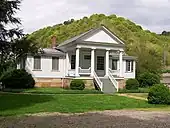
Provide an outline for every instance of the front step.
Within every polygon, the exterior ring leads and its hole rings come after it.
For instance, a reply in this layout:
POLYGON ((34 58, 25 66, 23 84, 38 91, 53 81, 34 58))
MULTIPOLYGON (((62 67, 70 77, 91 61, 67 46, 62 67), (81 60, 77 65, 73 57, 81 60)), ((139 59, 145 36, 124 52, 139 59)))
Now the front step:
POLYGON ((103 77, 105 78, 100 78, 100 79, 103 83, 103 92, 107 94, 112 94, 116 92, 116 89, 108 77, 103 77))

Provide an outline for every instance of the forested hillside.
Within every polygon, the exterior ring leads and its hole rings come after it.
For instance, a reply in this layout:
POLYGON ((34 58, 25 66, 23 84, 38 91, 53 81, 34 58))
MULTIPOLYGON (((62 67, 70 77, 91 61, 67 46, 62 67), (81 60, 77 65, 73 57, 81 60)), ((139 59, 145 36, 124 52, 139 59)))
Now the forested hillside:
POLYGON ((164 61, 164 64, 169 65, 170 63, 170 49, 169 51, 170 43, 170 37, 162 35, 158 35, 155 33, 151 32, 148 30, 143 30, 141 26, 137 25, 131 21, 127 19, 121 17, 117 17, 116 15, 105 16, 104 14, 94 14, 94 15, 77 20, 72 19, 64 22, 64 23, 51 26, 41 29, 32 33, 27 37, 35 40, 38 41, 41 47, 49 47, 51 42, 50 41, 51 36, 56 35, 58 40, 58 43, 61 43, 66 40, 70 38, 80 34, 92 28, 98 27, 102 24, 109 28, 112 31, 124 41, 126 45, 126 54, 138 57, 138 63, 137 67, 138 72, 142 72, 146 70, 155 71, 160 70, 164 61))

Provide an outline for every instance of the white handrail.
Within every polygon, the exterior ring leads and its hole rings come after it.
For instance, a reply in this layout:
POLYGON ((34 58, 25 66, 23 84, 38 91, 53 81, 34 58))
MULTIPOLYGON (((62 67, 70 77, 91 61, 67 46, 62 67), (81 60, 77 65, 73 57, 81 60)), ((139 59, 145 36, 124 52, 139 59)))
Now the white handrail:
POLYGON ((101 90, 102 92, 103 90, 103 84, 99 77, 97 75, 95 71, 92 73, 94 74, 94 78, 99 86, 101 90))
POLYGON ((82 74, 90 74, 91 72, 91 67, 90 67, 87 69, 82 69, 80 66, 79 68, 79 73, 82 74))
POLYGON ((118 86, 118 83, 112 74, 111 70, 112 71, 110 68, 108 72, 109 78, 110 79, 112 83, 115 87, 117 89, 117 93, 119 88, 118 86))

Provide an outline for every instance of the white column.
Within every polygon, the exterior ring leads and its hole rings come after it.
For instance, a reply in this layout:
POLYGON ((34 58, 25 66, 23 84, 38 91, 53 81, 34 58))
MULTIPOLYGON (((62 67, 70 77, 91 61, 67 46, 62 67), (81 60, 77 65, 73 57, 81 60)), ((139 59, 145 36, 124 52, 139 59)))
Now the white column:
POLYGON ((78 47, 76 50, 76 66, 75 71, 76 71, 75 75, 78 76, 79 76, 79 55, 80 49, 78 47))
POLYGON ((109 50, 106 50, 106 65, 105 72, 105 76, 108 76, 109 66, 109 50))
POLYGON ((68 75, 69 65, 69 55, 67 51, 66 56, 66 70, 65 68, 66 72, 66 75, 68 75))
POLYGON ((133 69, 134 79, 136 75, 136 61, 134 59, 133 64, 133 68, 132 66, 133 69))
POLYGON ((119 77, 123 77, 123 52, 121 50, 119 53, 119 74, 120 72, 119 77))
POLYGON ((93 76, 95 68, 95 49, 92 49, 91 52, 91 76, 93 76))

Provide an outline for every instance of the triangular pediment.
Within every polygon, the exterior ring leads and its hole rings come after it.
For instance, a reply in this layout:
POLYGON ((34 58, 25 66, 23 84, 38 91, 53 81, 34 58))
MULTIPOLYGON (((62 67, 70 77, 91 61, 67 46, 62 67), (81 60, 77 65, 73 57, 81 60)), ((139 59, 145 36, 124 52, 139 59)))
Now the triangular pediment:
POLYGON ((82 41, 90 43, 91 42, 95 43, 96 41, 96 45, 98 43, 108 43, 121 46, 124 46, 124 42, 117 36, 107 28, 104 26, 102 26, 99 28, 92 29, 86 32, 67 40, 59 45, 59 47, 62 47, 66 45, 70 44, 74 42, 82 42, 82 41))
POLYGON ((108 43, 119 44, 119 42, 117 42, 114 38, 110 36, 110 34, 105 32, 104 30, 101 30, 96 33, 90 36, 85 39, 84 40, 84 41, 97 42, 103 42, 108 43))

